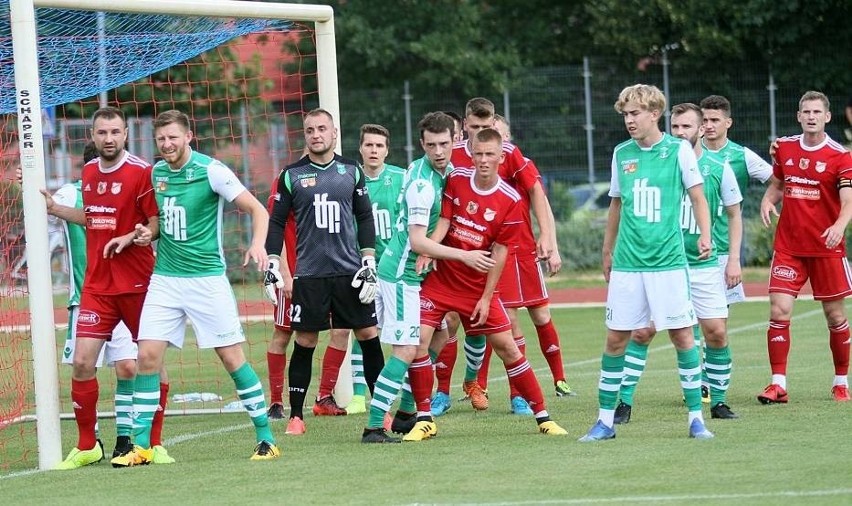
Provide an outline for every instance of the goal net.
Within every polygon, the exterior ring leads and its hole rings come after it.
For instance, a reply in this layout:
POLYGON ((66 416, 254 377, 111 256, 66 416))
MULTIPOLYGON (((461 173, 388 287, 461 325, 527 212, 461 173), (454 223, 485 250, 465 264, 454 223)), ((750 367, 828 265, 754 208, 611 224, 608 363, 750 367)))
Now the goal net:
MULTIPOLYGON (((67 2, 70 8, 54 8, 64 0, 34 1, 40 94, 40 121, 45 185, 50 191, 79 178, 84 146, 90 135, 91 115, 102 104, 120 107, 128 117, 128 151, 153 163, 156 156, 151 120, 160 112, 177 108, 191 117, 196 138, 193 148, 224 161, 262 202, 266 202, 272 181, 283 167, 302 156, 302 115, 320 105, 337 115, 336 74, 333 89, 321 83, 322 53, 317 50, 318 26, 300 12, 313 6, 294 6, 294 16, 279 15, 288 5, 212 0, 191 4, 193 15, 180 15, 182 1, 163 2, 162 14, 100 11, 111 2, 84 0, 67 2), (240 15, 230 14, 227 4, 242 4, 240 15), (279 9, 273 17, 260 16, 271 9, 279 9)), ((38 241, 24 233, 24 207, 21 186, 14 180, 22 149, 20 96, 16 96, 15 60, 9 2, 0 2, 0 259, 0 474, 45 465, 38 453, 45 451, 42 434, 37 435, 37 393, 39 382, 36 324, 52 316, 56 327, 46 343, 55 345, 54 378, 58 375, 57 395, 62 418, 73 418, 70 396, 70 366, 60 366, 67 329, 68 265, 64 258, 61 228, 48 229, 48 242, 38 241), (31 252, 47 248, 52 290, 41 294, 27 279, 41 267, 31 252), (54 314, 30 312, 36 300, 47 300, 54 314)), ((166 363, 170 384, 169 413, 227 412, 237 400, 233 385, 214 352, 198 352, 190 330, 184 350, 168 352, 166 363)), ((232 283, 247 333, 246 354, 261 378, 266 378, 266 345, 272 331, 272 306, 264 302, 259 273, 240 267, 251 234, 249 218, 226 206, 224 245, 232 283)), ((106 366, 97 373, 100 385, 99 414, 112 415, 115 374, 106 366)), ((121 9, 158 2, 137 0, 126 2, 121 9)), ((64 433, 73 432, 73 425, 65 424, 64 433)))

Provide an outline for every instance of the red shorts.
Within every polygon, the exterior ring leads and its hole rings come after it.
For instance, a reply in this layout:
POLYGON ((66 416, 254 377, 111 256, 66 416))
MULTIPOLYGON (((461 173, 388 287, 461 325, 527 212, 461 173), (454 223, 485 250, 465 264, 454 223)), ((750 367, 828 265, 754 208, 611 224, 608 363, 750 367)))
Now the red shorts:
POLYGON ((290 299, 286 299, 283 294, 284 291, 276 288, 277 304, 274 308, 274 325, 276 329, 289 332, 291 331, 290 310, 290 299))
POLYGON ((510 253, 507 258, 498 285, 498 291, 505 307, 509 308, 536 307, 547 304, 549 300, 540 264, 535 254, 514 254, 510 253))
POLYGON ((852 275, 847 259, 843 257, 805 257, 795 256, 775 251, 770 269, 769 293, 786 293, 796 297, 805 283, 809 278, 815 300, 835 300, 844 298, 852 294, 852 275))
POLYGON ((137 339, 141 314, 146 294, 142 293, 134 293, 114 295, 101 295, 82 292, 76 327, 76 333, 77 337, 95 338, 110 341, 113 331, 120 321, 124 322, 130 330, 134 343, 137 339))
POLYGON ((492 297, 486 322, 481 326, 472 326, 471 317, 479 298, 466 298, 457 293, 453 293, 449 290, 440 290, 433 285, 432 287, 424 286, 420 295, 420 303, 421 309, 420 314, 421 324, 440 329, 445 315, 449 312, 457 312, 467 335, 495 334, 501 332, 511 330, 511 325, 504 307, 498 294, 492 297))

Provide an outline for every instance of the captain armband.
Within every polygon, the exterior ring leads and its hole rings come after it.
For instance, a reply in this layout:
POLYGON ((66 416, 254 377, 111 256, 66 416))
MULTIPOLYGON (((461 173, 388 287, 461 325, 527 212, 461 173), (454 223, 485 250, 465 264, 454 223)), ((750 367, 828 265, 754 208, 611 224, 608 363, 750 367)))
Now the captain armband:
POLYGON ((840 178, 838 183, 837 185, 838 189, 847 188, 852 188, 852 179, 848 178, 840 178))

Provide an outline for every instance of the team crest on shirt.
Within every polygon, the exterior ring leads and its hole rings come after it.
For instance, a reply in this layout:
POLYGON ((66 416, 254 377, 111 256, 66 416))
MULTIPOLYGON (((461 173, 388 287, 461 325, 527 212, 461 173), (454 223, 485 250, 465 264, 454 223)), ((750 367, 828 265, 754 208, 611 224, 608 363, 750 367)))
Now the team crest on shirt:
POLYGON ((391 186, 393 182, 390 176, 386 175, 384 178, 384 186, 391 186))
POLYGON ((120 182, 113 182, 110 190, 113 195, 118 195, 120 192, 122 187, 122 183, 120 182))
POLYGON ((99 183, 98 181, 97 193, 101 195, 105 194, 107 190, 107 182, 105 181, 100 181, 99 183))
POLYGON ((343 165, 338 163, 337 166, 337 172, 342 175, 346 173, 346 167, 343 165))
POLYGON ((668 158, 669 154, 668 147, 663 147, 660 149, 660 153, 659 155, 660 159, 664 159, 668 158))
POLYGON ((826 162, 821 162, 817 161, 815 164, 815 169, 817 173, 823 173, 826 169, 826 162))
POLYGON ((192 181, 194 178, 194 169, 192 168, 187 168, 186 173, 186 181, 192 181))
POLYGON ((483 218, 487 221, 489 222, 493 221, 496 216, 496 211, 489 208, 486 208, 486 209, 483 214, 483 218))
POLYGON ((635 173, 638 167, 638 160, 626 160, 621 162, 622 168, 623 173, 628 174, 635 173))
POLYGON ((807 170, 809 166, 810 160, 806 158, 801 158, 799 162, 799 168, 803 170, 807 170))
POLYGON ((474 214, 476 213, 478 209, 478 204, 475 202, 472 201, 468 202, 467 207, 466 209, 469 214, 474 214))

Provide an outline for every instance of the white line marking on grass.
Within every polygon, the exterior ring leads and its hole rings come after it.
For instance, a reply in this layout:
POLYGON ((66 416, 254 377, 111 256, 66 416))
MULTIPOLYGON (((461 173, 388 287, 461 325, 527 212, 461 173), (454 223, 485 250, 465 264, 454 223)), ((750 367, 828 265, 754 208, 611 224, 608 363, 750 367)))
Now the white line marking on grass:
MULTIPOLYGON (((646 502, 683 501, 713 500, 711 501, 727 500, 769 498, 775 497, 786 498, 839 496, 852 495, 852 489, 847 488, 843 489, 836 489, 801 491, 760 492, 752 493, 717 494, 660 495, 654 496, 636 496, 608 497, 581 499, 547 500, 537 500, 510 502, 452 503, 461 505, 474 506, 518 506, 534 504, 559 505, 621 503, 646 502)), ((424 506, 428 504, 437 505, 442 503, 411 503, 407 506, 424 506)))
POLYGON ((215 430, 196 433, 186 434, 169 438, 164 442, 164 446, 170 446, 205 437, 217 435, 235 431, 252 427, 253 425, 249 423, 237 425, 219 428, 215 430))
MULTIPOLYGON (((738 334, 759 328, 765 328, 768 324, 768 320, 737 327, 728 330, 728 335, 738 334)), ((564 364, 564 366, 571 369, 591 364, 599 364, 601 359, 598 357, 564 364)), ((815 309, 798 315, 794 315, 792 320, 802 320, 816 315, 823 314, 823 309, 815 309)), ((666 343, 649 349, 648 354, 673 348, 672 342, 668 341, 666 343)), ((508 381, 507 377, 504 373, 496 377, 489 377, 488 382, 495 382, 508 381)), ((549 367, 541 367, 533 370, 536 374, 550 371, 549 367)))

